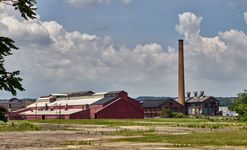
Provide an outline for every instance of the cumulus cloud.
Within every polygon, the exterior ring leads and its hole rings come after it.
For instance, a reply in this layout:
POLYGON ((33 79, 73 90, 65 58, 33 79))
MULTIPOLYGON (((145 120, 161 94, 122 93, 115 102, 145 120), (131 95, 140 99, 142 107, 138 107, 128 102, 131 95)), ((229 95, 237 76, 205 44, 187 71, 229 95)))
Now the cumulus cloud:
MULTIPOLYGON (((247 53, 247 36, 244 32, 233 29, 223 32, 219 32, 217 36, 211 37, 205 37, 200 34, 200 25, 203 18, 199 17, 194 14, 190 12, 186 12, 179 15, 179 24, 175 27, 179 33, 183 34, 186 42, 186 56, 188 75, 192 78, 191 82, 202 82, 206 80, 209 84, 223 85, 222 82, 228 82, 233 81, 239 84, 242 80, 246 80, 247 68, 245 64, 247 59, 247 55, 243 55, 247 53)), ((244 14, 244 18, 246 21, 246 11, 244 14)), ((227 86, 231 86, 230 84, 227 86)))
POLYGON ((246 25, 247 23, 247 12, 244 12, 243 15, 246 25))
MULTIPOLYGON (((12 37, 16 42, 20 50, 16 51, 13 56, 7 58, 6 67, 11 70, 20 70, 26 92, 22 95, 28 95, 32 97, 36 97, 55 92, 61 92, 81 90, 89 90, 102 91, 123 89, 136 95, 153 95, 163 93, 168 95, 175 95, 177 90, 177 51, 172 47, 164 48, 156 42, 150 43, 138 44, 133 48, 115 44, 109 35, 104 37, 91 34, 74 31, 68 32, 62 25, 55 21, 43 21, 40 19, 27 21, 20 17, 20 14, 7 6, 0 5, 0 31, 1 35, 12 37)), ((219 32, 215 37, 206 37, 201 35, 200 25, 204 18, 190 12, 185 12, 178 15, 179 21, 176 27, 177 31, 184 35, 185 43, 185 61, 186 66, 187 90, 192 88, 197 90, 201 88, 213 89, 225 86, 231 86, 235 87, 247 79, 246 75, 247 65, 245 65, 247 58, 246 51, 247 53, 247 35, 242 31, 232 29, 227 31, 219 32)), ((95 2, 108 4, 111 0, 105 1, 104 0, 95 2)), ((244 19, 246 19, 246 13, 244 13, 244 19)))
POLYGON ((128 91, 133 91, 136 89, 137 92, 147 91, 155 86, 162 86, 169 83, 173 84, 175 77, 170 73, 176 71, 175 65, 177 59, 175 50, 172 47, 165 50, 157 43, 137 44, 136 48, 127 48, 129 47, 114 44, 110 36, 102 37, 77 31, 68 32, 62 25, 54 21, 43 21, 40 19, 33 21, 27 21, 20 18, 18 13, 8 11, 8 7, 1 7, 0 25, 8 29, 0 28, 1 33, 5 32, 5 35, 13 37, 17 44, 21 49, 12 56, 7 58, 6 64, 9 69, 14 70, 20 70, 24 80, 23 82, 28 94, 38 96, 48 94, 54 92, 60 92, 82 90, 95 90, 102 91, 124 89, 128 91))
MULTIPOLYGON (((110 4, 112 0, 65 0, 65 2, 72 5, 73 6, 78 7, 93 6, 102 5, 106 5, 110 4)), ((134 0, 117 0, 123 4, 127 5, 128 4, 134 0)))

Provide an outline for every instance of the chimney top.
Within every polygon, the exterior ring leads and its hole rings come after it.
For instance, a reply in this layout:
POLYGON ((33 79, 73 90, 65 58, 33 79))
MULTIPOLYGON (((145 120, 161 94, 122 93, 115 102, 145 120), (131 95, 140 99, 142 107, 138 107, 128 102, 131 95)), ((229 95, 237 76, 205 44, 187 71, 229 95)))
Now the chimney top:
POLYGON ((200 93, 199 97, 203 97, 204 95, 204 91, 200 91, 200 93))
POLYGON ((198 92, 196 91, 194 91, 194 97, 197 97, 198 96, 198 92))
POLYGON ((187 97, 190 98, 191 92, 187 92, 187 97))

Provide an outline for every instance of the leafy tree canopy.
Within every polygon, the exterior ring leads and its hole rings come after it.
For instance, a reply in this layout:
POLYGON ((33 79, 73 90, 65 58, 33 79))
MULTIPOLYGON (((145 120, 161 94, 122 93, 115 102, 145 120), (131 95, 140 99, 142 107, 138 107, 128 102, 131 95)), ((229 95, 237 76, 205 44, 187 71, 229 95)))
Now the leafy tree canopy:
POLYGON ((239 116, 239 119, 245 121, 247 121, 247 92, 242 92, 244 93, 239 93, 238 96, 238 98, 236 99, 231 107, 231 109, 237 112, 239 116))
MULTIPOLYGON (((24 89, 21 83, 22 79, 19 77, 18 76, 20 72, 19 71, 9 72, 5 69, 4 64, 5 59, 3 59, 7 56, 12 55, 12 54, 11 50, 15 50, 19 49, 14 45, 15 41, 8 37, 6 37, 0 36, 0 90, 3 90, 11 92, 14 95, 16 95, 17 91, 15 90, 18 90, 23 91, 24 89)), ((15 10, 18 10, 21 14, 21 16, 27 20, 29 19, 27 18, 34 19, 36 18, 36 11, 35 13, 36 7, 36 0, 0 0, 0 3, 13 6, 15 10)))
POLYGON ((0 121, 2 121, 7 122, 7 118, 5 117, 5 113, 8 111, 4 109, 5 108, 0 107, 0 121))

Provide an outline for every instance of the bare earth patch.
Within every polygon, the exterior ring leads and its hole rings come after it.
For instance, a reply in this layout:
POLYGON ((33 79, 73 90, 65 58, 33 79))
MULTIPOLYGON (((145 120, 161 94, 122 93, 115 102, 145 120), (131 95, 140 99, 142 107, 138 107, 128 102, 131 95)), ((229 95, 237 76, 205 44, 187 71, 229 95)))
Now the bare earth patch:
POLYGON ((219 150, 217 149, 228 150, 237 149, 243 150, 247 148, 247 147, 182 147, 174 147, 174 145, 165 142, 161 143, 144 143, 122 142, 110 142, 111 139, 126 138, 125 136, 114 135, 114 132, 123 130, 132 131, 152 131, 156 133, 165 134, 189 134, 193 132, 208 132, 201 129, 181 127, 157 126, 120 126, 116 127, 104 125, 78 125, 70 124, 72 125, 46 124, 35 124, 43 130, 39 131, 13 132, 0 132, 0 149, 3 150, 68 150, 79 150, 83 149, 90 150, 195 150, 199 149, 208 150, 219 150), (64 144, 68 141, 72 143, 79 143, 77 144, 64 144), (82 143, 79 141, 90 141, 88 142, 82 143))

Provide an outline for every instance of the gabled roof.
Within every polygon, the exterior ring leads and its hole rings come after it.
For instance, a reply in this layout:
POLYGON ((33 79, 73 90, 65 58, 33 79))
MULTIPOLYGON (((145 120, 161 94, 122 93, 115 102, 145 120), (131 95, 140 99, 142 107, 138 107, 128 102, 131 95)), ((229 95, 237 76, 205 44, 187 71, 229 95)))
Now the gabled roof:
POLYGON ((91 104, 92 105, 102 105, 111 101, 115 99, 117 96, 108 96, 110 97, 105 97, 91 104))
POLYGON ((186 103, 193 103, 200 102, 204 102, 212 98, 215 99, 211 96, 206 96, 204 97, 193 97, 187 100, 186 99, 186 103))
POLYGON ((124 91, 111 91, 106 93, 107 94, 118 94, 122 92, 126 92, 124 91))
POLYGON ((164 98, 160 99, 149 99, 137 100, 140 101, 143 103, 143 108, 154 108, 159 107, 165 103, 171 100, 174 100, 171 98, 164 98))
POLYGON ((23 101, 17 98, 12 98, 7 101, 9 102, 21 102, 23 101))
POLYGON ((78 91, 80 92, 76 92, 68 93, 68 96, 71 97, 84 96, 90 96, 94 94, 94 92, 92 91, 78 91))
POLYGON ((38 111, 34 110, 30 110, 23 112, 22 112, 19 114, 26 115, 68 115, 83 111, 85 110, 79 109, 71 109, 67 110, 63 109, 60 109, 59 112, 56 110, 51 110, 53 111, 49 110, 36 110, 38 111))

